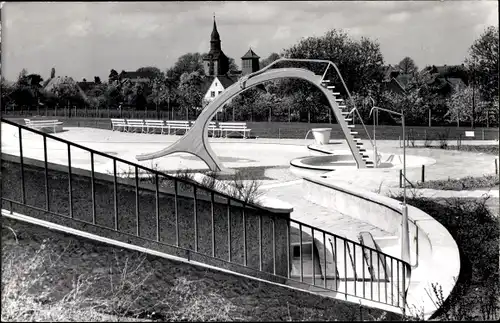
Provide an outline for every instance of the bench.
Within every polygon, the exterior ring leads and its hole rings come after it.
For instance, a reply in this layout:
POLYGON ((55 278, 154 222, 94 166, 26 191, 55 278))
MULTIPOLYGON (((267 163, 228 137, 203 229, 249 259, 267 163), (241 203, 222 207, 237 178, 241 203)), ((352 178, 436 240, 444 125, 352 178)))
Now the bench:
POLYGON ((127 131, 127 125, 125 121, 125 119, 113 119, 112 117, 111 121, 112 125, 112 131, 115 131, 115 129, 120 130, 120 127, 122 131, 127 131))
POLYGON ((163 120, 145 120, 146 131, 147 133, 151 132, 148 130, 152 129, 154 134, 155 130, 156 129, 160 129, 162 134, 164 133, 164 129, 168 127, 165 125, 163 120))
POLYGON ((221 128, 219 127, 219 123, 216 121, 211 121, 208 127, 208 132, 212 131, 212 137, 215 137, 216 134, 219 133, 219 137, 221 134, 221 128))
POLYGON ((230 133, 238 133, 242 134, 243 138, 247 138, 247 133, 250 133, 251 129, 247 128, 246 123, 236 123, 222 122, 218 124, 222 135, 224 135, 224 131, 226 139, 228 135, 230 133))
POLYGON ((142 133, 144 133, 145 127, 144 120, 140 119, 128 119, 126 120, 127 126, 127 130, 130 131, 133 129, 136 129, 140 128, 142 133))
POLYGON ((61 125, 64 123, 57 120, 36 120, 24 119, 26 126, 33 129, 38 130, 42 130, 48 128, 52 128, 53 132, 56 133, 58 128, 62 129, 61 125))
POLYGON ((171 129, 174 130, 174 134, 177 134, 177 130, 183 130, 188 131, 190 128, 192 124, 191 125, 191 121, 182 121, 170 120, 165 121, 165 122, 168 129, 168 133, 170 136, 170 131, 171 129))

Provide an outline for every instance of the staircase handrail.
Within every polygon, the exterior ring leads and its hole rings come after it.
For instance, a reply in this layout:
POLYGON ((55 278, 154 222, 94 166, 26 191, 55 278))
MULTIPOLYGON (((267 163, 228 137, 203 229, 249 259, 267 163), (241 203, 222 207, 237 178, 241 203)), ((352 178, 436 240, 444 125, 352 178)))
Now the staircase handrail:
POLYGON ((371 145, 374 150, 374 145, 372 140, 367 129, 357 108, 350 92, 347 87, 345 82, 336 64, 331 61, 327 60, 315 59, 299 59, 285 58, 281 58, 276 60, 262 69, 253 73, 249 74, 244 78, 243 82, 250 78, 255 76, 261 74, 275 65, 281 62, 289 61, 290 62, 302 62, 319 63, 328 64, 321 78, 321 82, 323 81, 330 66, 334 66, 333 67, 337 73, 348 96, 353 105, 356 112, 359 118, 371 145))

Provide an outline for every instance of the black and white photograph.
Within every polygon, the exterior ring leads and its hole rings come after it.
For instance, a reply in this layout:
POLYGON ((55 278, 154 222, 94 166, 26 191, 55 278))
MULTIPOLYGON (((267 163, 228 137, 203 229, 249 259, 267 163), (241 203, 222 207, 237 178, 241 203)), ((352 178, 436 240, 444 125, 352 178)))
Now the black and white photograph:
POLYGON ((328 321, 500 321, 499 50, 499 3, 492 0, 366 1, 178 1, 0 2, 0 92, 2 257, 1 322, 328 321))

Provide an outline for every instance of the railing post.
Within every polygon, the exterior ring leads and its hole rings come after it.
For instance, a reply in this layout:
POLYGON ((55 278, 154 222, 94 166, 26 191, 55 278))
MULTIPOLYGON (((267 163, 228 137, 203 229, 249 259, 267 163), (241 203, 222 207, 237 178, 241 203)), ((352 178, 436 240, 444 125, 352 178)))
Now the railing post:
POLYGON ((71 167, 72 169, 71 162, 71 147, 69 143, 67 145, 68 152, 67 150, 68 162, 68 173, 69 181, 68 185, 69 193, 69 213, 71 218, 73 218, 73 210, 72 191, 72 172, 71 167))
POLYGON ((174 180, 174 205, 175 213, 176 237, 176 246, 179 247, 179 230, 178 211, 178 182, 175 178, 174 180))
POLYGON ((90 152, 91 168, 91 184, 92 204, 92 222, 95 226, 96 222, 96 210, 95 191, 95 178, 94 159, 94 153, 92 152, 90 152))
POLYGON ((47 139, 45 135, 43 135, 44 157, 44 166, 45 186, 45 193, 46 207, 46 211, 50 213, 50 207, 49 190, 48 171, 48 167, 47 148, 47 139))
POLYGON ((291 222, 287 221, 286 232, 286 237, 287 255, 287 278, 290 278, 290 270, 291 272, 290 263, 290 223, 291 222))
POLYGON ((400 168, 399 173, 399 188, 402 188, 403 186, 403 178, 402 171, 400 168))
POLYGON ((214 197, 214 193, 212 190, 211 195, 211 224, 212 242, 212 257, 216 258, 215 257, 216 244, 215 235, 215 230, 214 207, 214 202, 215 204, 214 197))
POLYGON ((135 203, 136 223, 136 236, 140 238, 140 228, 139 209, 139 181, 138 168, 136 164, 134 168, 135 182, 135 203))
POLYGON ((323 248, 324 266, 323 274, 324 278, 324 288, 327 288, 327 269, 326 252, 326 235, 324 231, 323 232, 323 248))
POLYGON ((247 239, 246 224, 246 220, 245 207, 245 203, 242 208, 242 213, 243 231, 243 261, 245 268, 247 265, 247 244, 246 237, 247 239))
POLYGON ((160 202, 159 199, 159 178, 158 173, 155 173, 155 187, 156 207, 156 226, 157 230, 156 234, 157 238, 157 241, 160 241, 160 229, 159 216, 160 212, 159 207, 160 202))
POLYGON ((421 178, 421 182, 424 183, 425 181, 425 165, 422 165, 421 178))
POLYGON ((314 249, 314 228, 311 227, 312 243, 311 247, 312 261, 312 277, 313 287, 315 284, 315 266, 314 249))
POLYGON ((273 274, 276 275, 276 247, 275 230, 275 220, 274 218, 275 217, 271 218, 272 226, 272 236, 273 254, 273 274))
POLYGON ((303 224, 299 223, 299 240, 300 246, 299 244, 300 258, 300 281, 303 282, 303 259, 302 236, 302 225, 303 224))
POLYGON ((227 198, 227 205, 228 229, 228 260, 230 263, 232 259, 231 250, 231 202, 230 198, 227 198))
POLYGON ((117 188, 117 172, 116 159, 113 159, 113 176, 114 196, 114 230, 117 231, 118 231, 118 200, 117 193, 118 195, 117 188))
POLYGON ((259 238, 259 269, 261 272, 263 267, 262 250, 262 217, 259 213, 258 217, 259 219, 258 227, 259 235, 258 240, 259 238))
POLYGON ((198 236, 197 217, 197 200, 196 196, 197 194, 197 190, 196 186, 193 185, 193 194, 194 198, 193 202, 194 206, 194 246, 195 252, 198 252, 198 236))
POLYGON ((21 200, 22 204, 26 204, 25 184, 24 167, 23 149, 22 140, 22 129, 20 126, 18 129, 19 142, 20 154, 21 180, 21 200))
POLYGON ((495 174, 498 174, 498 161, 497 157, 494 161, 495 167, 495 174))

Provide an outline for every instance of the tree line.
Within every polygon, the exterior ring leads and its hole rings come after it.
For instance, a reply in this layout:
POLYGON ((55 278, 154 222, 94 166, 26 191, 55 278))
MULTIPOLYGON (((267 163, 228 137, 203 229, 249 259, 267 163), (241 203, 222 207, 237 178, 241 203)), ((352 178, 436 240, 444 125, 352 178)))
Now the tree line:
MULTIPOLYGON (((468 55, 462 64, 437 73, 430 66, 420 70, 411 57, 404 57, 393 69, 399 71, 405 80, 404 91, 392 91, 387 88, 387 73, 389 66, 385 64, 379 42, 363 37, 357 41, 343 31, 334 29, 321 36, 304 38, 280 53, 273 53, 260 61, 261 69, 282 57, 330 60, 338 66, 349 93, 344 90, 336 72, 329 68, 327 77, 335 84, 349 107, 357 106, 364 123, 372 122, 369 112, 373 105, 404 112, 407 124, 416 125, 498 125, 498 27, 488 27, 470 47, 468 55), (447 86, 447 80, 463 79, 463 87, 447 86)), ((133 82, 124 74, 111 69, 107 82, 101 82, 97 76, 90 87, 80 86, 70 77, 56 77, 55 68, 51 70, 50 77, 45 80, 38 74, 29 74, 24 68, 14 83, 1 78, 2 104, 5 110, 32 110, 66 108, 105 110, 161 111, 173 117, 195 119, 207 102, 203 101, 202 84, 207 81, 203 67, 203 53, 187 53, 178 58, 174 65, 164 71, 156 67, 141 67, 136 71, 148 73, 151 77, 143 82, 133 82)), ((218 116, 221 120, 326 122, 335 123, 335 117, 331 115, 326 98, 315 86, 301 80, 283 79, 268 82, 260 86, 247 90, 226 104, 218 116)), ((326 65, 293 63, 293 67, 305 67, 322 75, 326 65)), ((380 113, 379 123, 397 123, 390 115, 380 113)), ((234 60, 230 59, 230 71, 239 69, 234 60)), ((288 63, 283 63, 276 67, 286 67, 288 63)))

